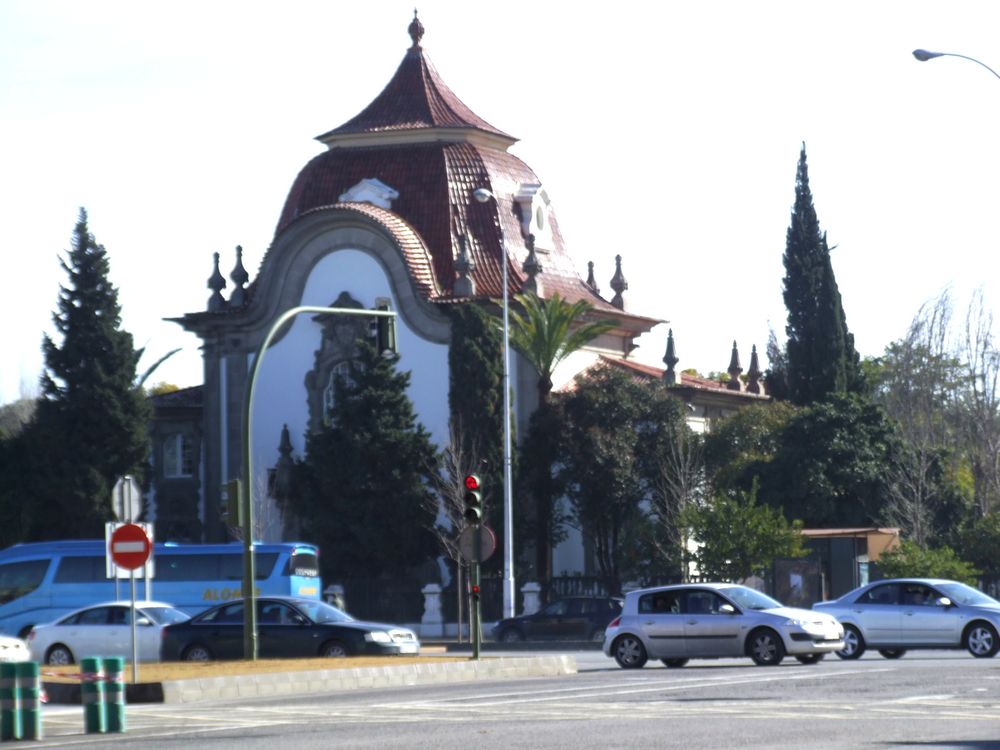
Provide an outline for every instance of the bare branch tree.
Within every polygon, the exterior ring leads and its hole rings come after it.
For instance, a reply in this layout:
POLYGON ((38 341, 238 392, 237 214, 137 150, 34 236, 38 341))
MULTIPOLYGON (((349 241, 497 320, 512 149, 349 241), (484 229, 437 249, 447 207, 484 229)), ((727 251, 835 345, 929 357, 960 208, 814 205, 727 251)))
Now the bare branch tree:
POLYGON ((887 349, 887 374, 880 386, 878 397, 885 409, 898 423, 905 446, 890 467, 890 498, 885 509, 886 521, 901 528, 906 536, 924 546, 934 537, 933 518, 936 504, 940 501, 939 486, 933 475, 938 472, 942 447, 954 443, 957 406, 958 360, 954 357, 950 336, 953 307, 950 293, 946 290, 934 302, 923 305, 914 317, 904 338, 887 349))
POLYGON ((672 430, 672 438, 666 450, 662 452, 654 469, 656 473, 651 500, 651 510, 662 533, 653 538, 653 544, 659 554, 665 559, 677 559, 682 579, 687 581, 688 565, 687 549, 688 533, 682 517, 689 504, 702 502, 706 485, 703 445, 702 441, 685 426, 672 430))
POLYGON ((1000 506, 1000 354, 993 335, 993 317, 985 303, 983 292, 980 288, 973 296, 966 315, 963 352, 966 371, 966 418, 964 425, 971 454, 977 507, 979 515, 985 515, 1000 506))

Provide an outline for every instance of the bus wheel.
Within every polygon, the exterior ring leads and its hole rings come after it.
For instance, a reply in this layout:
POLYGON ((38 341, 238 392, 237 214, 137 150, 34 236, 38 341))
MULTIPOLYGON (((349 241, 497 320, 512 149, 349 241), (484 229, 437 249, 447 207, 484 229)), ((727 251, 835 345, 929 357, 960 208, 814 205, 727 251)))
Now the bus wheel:
POLYGON ((61 644, 56 644, 49 649, 46 655, 46 663, 49 665, 63 666, 64 665, 70 665, 74 663, 74 658, 72 653, 69 648, 61 644))

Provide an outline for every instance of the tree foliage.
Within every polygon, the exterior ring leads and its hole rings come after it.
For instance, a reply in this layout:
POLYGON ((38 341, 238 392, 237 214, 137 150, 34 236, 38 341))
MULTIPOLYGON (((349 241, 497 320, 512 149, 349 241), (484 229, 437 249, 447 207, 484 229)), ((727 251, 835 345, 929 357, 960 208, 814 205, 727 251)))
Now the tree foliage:
MULTIPOLYGON (((665 526, 673 526, 676 517, 670 511, 680 499, 670 492, 694 484, 676 480, 666 487, 663 472, 669 472, 672 441, 684 427, 681 404, 661 381, 643 380, 607 364, 577 377, 573 390, 559 395, 554 403, 563 425, 560 436, 557 474, 569 500, 572 519, 592 547, 599 572, 611 592, 620 593, 624 581, 650 570, 649 552, 657 553, 657 547, 648 547, 649 534, 659 534, 661 551, 669 546, 669 536, 651 526, 650 513, 662 509, 665 526)), ((663 565, 677 564, 678 553, 663 565)))
POLYGON ((903 540, 897 548, 882 554, 878 563, 880 571, 886 578, 909 577, 937 578, 952 579, 975 586, 978 573, 973 565, 959 558, 951 547, 925 548, 911 540, 903 540))
POLYGON ((774 458, 760 467, 760 499, 773 507, 782 507, 788 517, 802 520, 807 527, 816 528, 873 525, 880 517, 890 495, 886 469, 898 448, 898 440, 892 423, 879 407, 858 396, 834 396, 828 400, 797 412, 782 430, 774 458))
POLYGON ((795 404, 808 404, 822 400, 830 394, 857 393, 863 391, 863 377, 858 353, 855 349, 853 335, 848 331, 841 298, 834 274, 825 232, 821 232, 810 189, 805 148, 803 143, 797 170, 794 208, 786 237, 784 291, 784 299, 788 314, 785 371, 789 396, 795 404))
MULTIPOLYGON (((448 481, 459 482, 466 473, 478 473, 482 480, 485 515, 494 531, 500 531, 498 543, 502 545, 503 469, 503 357, 500 329, 495 318, 474 303, 449 307, 452 337, 448 353, 450 429, 452 443, 447 449, 452 458, 447 462, 457 474, 448 481)), ((486 566, 499 565, 501 556, 494 556, 486 566)), ((449 490, 438 496, 447 505, 449 490)))
POLYGON ((36 507, 36 520, 31 529, 32 537, 63 538, 102 536, 104 521, 110 518, 110 495, 113 484, 122 475, 144 476, 149 452, 148 425, 150 413, 143 391, 136 383, 136 369, 139 357, 130 334, 122 330, 118 293, 109 280, 108 254, 88 230, 86 211, 81 209, 71 248, 62 265, 69 282, 59 290, 58 311, 52 316, 59 339, 43 338, 45 369, 41 382, 42 394, 34 420, 24 434, 30 465, 30 502, 36 507))
POLYGON ((542 299, 532 292, 515 297, 525 313, 511 310, 510 342, 532 366, 538 375, 537 386, 538 407, 531 420, 522 452, 523 477, 520 485, 531 499, 530 512, 534 528, 535 572, 543 588, 543 597, 547 598, 548 585, 552 574, 552 547, 564 538, 563 521, 556 502, 561 489, 553 471, 558 440, 558 422, 547 402, 553 386, 552 377, 558 365, 570 355, 584 347, 594 338, 612 329, 614 324, 608 321, 584 320, 593 307, 583 300, 570 304, 556 293, 547 299, 542 299))
POLYGON ((348 576, 401 575, 429 559, 436 553, 435 539, 425 526, 425 507, 430 498, 438 458, 427 431, 417 423, 414 408, 406 393, 410 375, 394 370, 398 357, 382 358, 368 342, 359 342, 357 359, 351 361, 347 376, 335 380, 335 400, 327 416, 327 424, 306 438, 306 457, 297 465, 298 489, 289 501, 308 540, 320 545, 323 574, 329 581, 348 576))
POLYGON ((753 575, 764 575, 777 557, 799 557, 805 553, 802 548, 801 521, 789 523, 778 509, 757 503, 757 487, 755 482, 750 491, 716 495, 710 503, 689 506, 684 515, 692 536, 699 544, 692 557, 702 576, 715 580, 730 581, 741 581, 753 575))

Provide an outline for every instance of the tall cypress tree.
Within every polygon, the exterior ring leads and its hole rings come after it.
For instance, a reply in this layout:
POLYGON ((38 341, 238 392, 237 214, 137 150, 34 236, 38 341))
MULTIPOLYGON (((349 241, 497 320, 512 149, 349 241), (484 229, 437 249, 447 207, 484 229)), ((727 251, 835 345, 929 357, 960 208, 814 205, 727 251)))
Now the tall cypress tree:
POLYGON ((122 329, 118 292, 109 279, 109 260, 105 250, 88 230, 86 210, 81 209, 68 256, 60 263, 70 282, 60 288, 57 312, 52 316, 60 341, 44 336, 43 346, 46 368, 41 380, 42 396, 28 436, 32 450, 32 499, 40 513, 31 535, 38 537, 101 537, 103 522, 110 517, 110 495, 114 482, 123 475, 144 476, 149 449, 149 407, 140 386, 136 386, 136 369, 139 357, 130 334, 122 329))
POLYGON ((784 299, 788 313, 786 374, 789 396, 796 404, 808 404, 819 401, 834 393, 862 392, 863 386, 860 358, 854 347, 854 340, 848 329, 839 291, 833 271, 825 232, 821 232, 810 189, 805 147, 803 143, 796 175, 796 196, 786 240, 786 249, 783 257, 786 273, 784 280, 784 299))
POLYGON ((348 375, 335 381, 335 400, 327 415, 327 424, 307 438, 305 459, 296 467, 299 491, 290 498, 306 538, 320 545, 324 578, 332 580, 355 576, 376 578, 382 575, 398 576, 430 559, 437 551, 435 539, 425 527, 425 509, 436 469, 437 456, 428 432, 417 421, 414 407, 406 392, 411 375, 395 370, 398 355, 386 360, 369 343, 359 342, 357 359, 351 360, 348 375))

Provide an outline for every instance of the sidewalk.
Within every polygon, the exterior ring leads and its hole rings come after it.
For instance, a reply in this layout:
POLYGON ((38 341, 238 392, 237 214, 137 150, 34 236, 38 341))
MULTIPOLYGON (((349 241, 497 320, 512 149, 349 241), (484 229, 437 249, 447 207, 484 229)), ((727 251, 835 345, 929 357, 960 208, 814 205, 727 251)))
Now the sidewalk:
MULTIPOLYGON (((569 675, 577 672, 576 659, 569 655, 527 655, 512 657, 488 657, 478 661, 428 662, 406 665, 314 670, 203 678, 152 683, 126 684, 126 699, 127 703, 188 703, 231 698, 307 694, 336 691, 533 677, 569 675)), ((50 704, 81 705, 80 684, 44 682, 50 704)), ((427 650, 441 645, 432 643, 427 650)))

